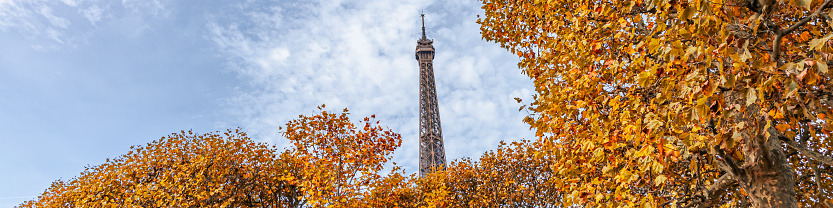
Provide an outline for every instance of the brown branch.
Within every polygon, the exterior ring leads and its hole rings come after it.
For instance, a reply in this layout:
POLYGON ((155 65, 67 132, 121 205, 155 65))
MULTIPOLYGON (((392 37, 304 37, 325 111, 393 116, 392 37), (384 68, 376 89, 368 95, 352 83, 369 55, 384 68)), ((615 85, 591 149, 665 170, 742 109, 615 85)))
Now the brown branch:
POLYGON ((734 35, 743 39, 748 39, 752 37, 753 35, 749 32, 752 28, 748 28, 748 26, 740 24, 726 24, 726 29, 730 34, 734 35))
POLYGON ((777 62, 779 58, 780 54, 780 49, 782 38, 786 35, 797 29, 798 27, 802 26, 818 16, 833 0, 827 0, 821 5, 820 5, 818 9, 809 16, 805 17, 795 24, 783 30, 775 29, 776 36, 773 45, 773 52, 771 58, 773 62, 777 62))
POLYGON ((822 154, 811 150, 796 142, 791 139, 784 136, 778 136, 779 139, 783 141, 791 148, 796 150, 806 156, 814 159, 818 162, 828 165, 833 166, 833 158, 829 157, 826 156, 822 154))
POLYGON ((708 199, 704 198, 699 198, 695 199, 690 203, 682 207, 686 208, 691 207, 713 207, 722 197, 718 197, 724 194, 732 187, 738 185, 737 180, 732 174, 728 173, 729 174, 724 174, 720 177, 706 190, 708 199))
POLYGON ((741 176, 744 175, 744 170, 740 168, 737 164, 735 160, 731 155, 727 155, 718 145, 715 145, 714 148, 717 152, 720 157, 724 160, 729 167, 731 171, 730 170, 730 174, 737 176, 741 176))
POLYGON ((812 169, 814 173, 816 189, 816 195, 817 199, 822 199, 821 172, 819 169, 818 165, 814 164, 812 165, 812 169))
POLYGON ((723 171, 727 173, 732 173, 733 171, 726 163, 719 160, 715 160, 716 163, 719 170, 723 171))

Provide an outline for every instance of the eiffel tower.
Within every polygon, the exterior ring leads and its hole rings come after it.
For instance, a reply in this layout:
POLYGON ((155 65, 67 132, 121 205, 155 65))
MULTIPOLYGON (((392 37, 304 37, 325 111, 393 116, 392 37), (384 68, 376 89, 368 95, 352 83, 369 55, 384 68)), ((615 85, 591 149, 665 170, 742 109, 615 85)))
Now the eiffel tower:
POLYGON ((417 41, 416 52, 416 58, 419 62, 420 76, 420 141, 420 176, 422 177, 433 170, 444 168, 446 163, 443 139, 437 100, 434 75, 432 62, 434 58, 434 53, 433 40, 427 38, 425 34, 424 18, 424 14, 421 14, 422 22, 422 37, 417 41))

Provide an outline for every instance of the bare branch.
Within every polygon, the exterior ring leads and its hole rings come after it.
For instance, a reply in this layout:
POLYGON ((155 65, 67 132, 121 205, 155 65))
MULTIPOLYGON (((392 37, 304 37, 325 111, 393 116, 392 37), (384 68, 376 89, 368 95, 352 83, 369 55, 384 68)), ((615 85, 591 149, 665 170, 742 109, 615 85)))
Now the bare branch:
POLYGON ((733 175, 738 176, 742 176, 744 173, 743 169, 740 168, 737 164, 735 160, 731 155, 727 155, 719 146, 715 145, 714 148, 717 152, 720 157, 725 161, 726 165, 728 165, 730 169, 731 170, 729 172, 733 175))
POLYGON ((822 154, 811 150, 796 142, 789 138, 782 136, 778 136, 779 139, 783 141, 791 148, 796 150, 806 156, 814 159, 818 162, 828 165, 833 166, 833 158, 829 157, 826 156, 822 154))
POLYGON ((778 30, 776 27, 776 36, 773 45, 773 52, 771 58, 773 62, 777 62, 779 58, 780 54, 780 49, 782 38, 786 35, 807 23, 811 20, 817 17, 833 0, 826 0, 823 4, 819 6, 817 10, 809 16, 805 17, 795 24, 783 30, 778 30))
POLYGON ((816 196, 818 199, 822 199, 822 191, 821 176, 821 172, 819 169, 818 165, 814 164, 812 165, 812 169, 814 173, 816 189, 816 196))
POLYGON ((694 200, 690 203, 682 207, 686 208, 691 207, 713 207, 721 197, 718 197, 724 194, 732 187, 738 185, 737 180, 732 174, 728 173, 718 178, 708 189, 706 194, 711 197, 708 199, 702 198, 698 198, 694 200))

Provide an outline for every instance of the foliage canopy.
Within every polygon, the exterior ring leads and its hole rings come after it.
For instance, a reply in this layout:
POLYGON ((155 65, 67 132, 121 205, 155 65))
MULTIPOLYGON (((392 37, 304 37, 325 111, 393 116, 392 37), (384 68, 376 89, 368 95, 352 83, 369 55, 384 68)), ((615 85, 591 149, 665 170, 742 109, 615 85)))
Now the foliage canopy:
POLYGON ((370 206, 384 202, 381 197, 399 196, 394 192, 382 190, 371 191, 367 188, 392 190, 412 180, 396 172, 384 178, 378 174, 394 149, 402 143, 400 135, 380 126, 369 118, 365 118, 361 129, 350 122, 346 110, 340 114, 323 111, 317 115, 301 116, 287 124, 284 133, 294 146, 284 151, 251 140, 245 133, 238 130, 203 134, 184 131, 161 138, 144 146, 132 147, 128 153, 114 159, 108 159, 106 163, 88 168, 77 177, 67 181, 57 180, 36 200, 24 202, 20 207, 335 207, 370 206))
POLYGON ((482 0, 485 16, 478 20, 484 38, 496 42, 521 58, 519 66, 533 81, 537 92, 529 107, 534 113, 525 120, 536 130, 544 145, 540 150, 554 153, 554 173, 571 183, 556 185, 564 194, 565 205, 579 203, 595 206, 673 205, 679 207, 743 206, 763 207, 832 206, 831 168, 833 164, 830 117, 833 97, 828 67, 831 62, 831 0, 675 0, 593 1, 533 0, 528 1, 482 0))
POLYGON ((194 206, 243 207, 278 207, 297 204, 300 191, 294 179, 299 173, 297 162, 289 152, 280 153, 264 144, 254 143, 242 132, 235 130, 221 133, 196 134, 190 131, 169 135, 144 146, 134 147, 126 154, 100 165, 88 168, 79 176, 68 181, 57 180, 36 200, 24 202, 20 207, 190 207, 194 206))

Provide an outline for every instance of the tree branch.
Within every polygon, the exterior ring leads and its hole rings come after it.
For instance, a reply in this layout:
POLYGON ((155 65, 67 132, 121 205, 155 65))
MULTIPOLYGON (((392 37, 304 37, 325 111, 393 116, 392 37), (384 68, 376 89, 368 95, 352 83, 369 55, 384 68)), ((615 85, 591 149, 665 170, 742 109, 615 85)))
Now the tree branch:
POLYGON ((791 148, 796 150, 806 156, 814 159, 818 162, 828 165, 833 166, 833 158, 829 157, 826 156, 822 154, 811 150, 794 141, 789 138, 782 136, 778 136, 779 139, 783 141, 791 148))
POLYGON ((727 155, 719 146, 715 145, 714 148, 717 152, 720 157, 725 161, 726 165, 728 165, 731 171, 729 172, 733 175, 738 176, 742 176, 744 173, 743 169, 742 169, 735 163, 735 159, 730 155, 727 155))
POLYGON ((821 173, 818 167, 818 165, 814 164, 812 165, 812 169, 814 173, 816 189, 816 195, 817 199, 823 199, 822 196, 822 190, 821 177, 821 173))
POLYGON ((779 58, 780 54, 780 49, 782 38, 786 35, 797 29, 798 27, 802 26, 818 16, 833 0, 827 0, 821 5, 820 5, 818 9, 809 16, 805 17, 795 24, 783 30, 775 29, 776 36, 773 45, 773 52, 771 58, 773 62, 777 62, 779 58))
POLYGON ((732 174, 728 173, 718 178, 706 191, 708 196, 710 196, 709 199, 701 198, 696 198, 690 203, 682 207, 688 208, 691 207, 713 207, 717 201, 722 197, 718 197, 726 193, 729 189, 729 188, 738 185, 737 180, 732 174))

